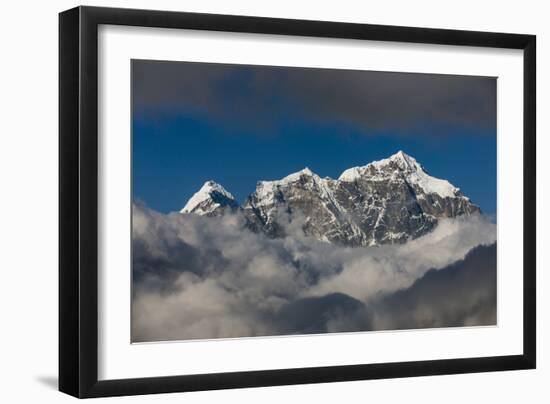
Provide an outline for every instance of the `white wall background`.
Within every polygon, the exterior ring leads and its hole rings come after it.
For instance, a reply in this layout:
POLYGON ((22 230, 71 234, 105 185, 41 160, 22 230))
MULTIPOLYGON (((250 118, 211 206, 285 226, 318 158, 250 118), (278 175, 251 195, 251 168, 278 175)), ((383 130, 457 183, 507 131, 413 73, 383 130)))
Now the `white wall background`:
MULTIPOLYGON (((57 373, 57 13, 80 3, 63 0, 58 2, 14 1, 3 3, 0 31, 2 58, 0 65, 0 190, 0 269, 3 275, 0 280, 0 401, 8 403, 30 402, 53 403, 69 402, 71 398, 56 391, 57 373)), ((550 306, 550 276, 546 268, 550 262, 549 236, 545 230, 550 224, 550 214, 544 202, 550 199, 547 176, 550 172, 550 161, 544 155, 549 148, 550 119, 546 113, 550 108, 550 29, 546 2, 533 0, 513 1, 475 1, 446 2, 434 0, 368 1, 355 2, 344 0, 327 2, 234 0, 140 1, 90 1, 86 5, 143 8, 281 17, 476 30, 529 33, 538 35, 538 206, 538 370, 312 385, 133 397, 109 399, 110 402, 147 403, 182 402, 194 403, 311 402, 420 402, 424 403, 509 402, 546 403, 550 401, 549 383, 550 379, 550 322, 547 311, 550 306)))

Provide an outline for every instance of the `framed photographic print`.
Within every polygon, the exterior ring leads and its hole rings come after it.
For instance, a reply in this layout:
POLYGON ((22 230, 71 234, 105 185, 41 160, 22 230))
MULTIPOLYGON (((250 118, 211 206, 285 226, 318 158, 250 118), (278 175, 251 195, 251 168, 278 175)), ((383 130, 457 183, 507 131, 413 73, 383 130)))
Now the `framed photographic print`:
POLYGON ((60 13, 60 390, 79 398, 535 368, 535 314, 535 36, 525 35, 188 13, 80 7, 60 13))

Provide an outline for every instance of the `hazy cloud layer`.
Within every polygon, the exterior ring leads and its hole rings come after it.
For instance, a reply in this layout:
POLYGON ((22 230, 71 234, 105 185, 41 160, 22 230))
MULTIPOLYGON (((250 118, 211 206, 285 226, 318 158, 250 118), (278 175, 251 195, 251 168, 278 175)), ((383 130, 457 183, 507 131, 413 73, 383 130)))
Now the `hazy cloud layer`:
POLYGON ((470 251, 465 259, 456 262, 440 270, 430 270, 410 287, 385 296, 370 307, 373 314, 372 326, 376 329, 399 329, 468 326, 496 324, 496 301, 497 297, 496 282, 496 270, 497 266, 496 255, 496 244, 488 246, 479 246, 470 251))
MULTIPOLYGON (((204 115, 214 122, 236 125, 249 129, 267 128, 272 129, 289 118, 297 118, 326 123, 343 123, 357 127, 367 133, 371 130, 390 130, 405 134, 412 133, 427 126, 442 125, 493 132, 496 127, 496 79, 487 77, 401 73, 324 69, 229 65, 200 63, 145 61, 135 60, 133 64, 133 92, 134 106, 142 113, 152 116, 159 113, 204 115)), ((447 133, 442 130, 439 135, 443 136, 447 133)))
POLYGON ((133 205, 133 341, 143 341, 272 335, 462 325, 493 324, 496 300, 494 251, 496 229, 494 225, 479 216, 443 221, 432 233, 403 245, 363 248, 343 248, 306 238, 299 231, 284 239, 270 239, 242 228, 239 216, 209 218, 192 215, 161 214, 140 205, 133 205), (464 262, 459 262, 477 245, 494 245, 488 249, 475 250, 464 262))

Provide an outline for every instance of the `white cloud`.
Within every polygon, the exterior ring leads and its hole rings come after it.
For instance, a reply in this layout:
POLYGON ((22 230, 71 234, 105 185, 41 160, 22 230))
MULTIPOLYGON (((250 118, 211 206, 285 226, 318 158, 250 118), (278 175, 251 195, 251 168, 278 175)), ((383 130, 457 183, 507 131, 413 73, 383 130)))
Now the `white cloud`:
POLYGON ((383 297, 410 286, 432 268, 442 268, 462 258, 475 246, 493 244, 496 237, 496 226, 479 215, 442 221, 432 233, 402 245, 361 248, 342 248, 305 237, 298 232, 284 239, 271 239, 244 229, 239 217, 230 215, 214 218, 175 214, 165 215, 134 204, 133 215, 134 276, 133 323, 133 339, 138 341, 271 335, 321 329, 332 331, 371 329, 369 310, 383 297), (308 328, 308 321, 315 324, 308 328))
POLYGON ((402 245, 391 245, 374 248, 356 249, 342 260, 342 271, 332 276, 327 276, 305 293, 312 295, 320 295, 337 292, 345 293, 355 298, 365 302, 391 292, 408 287, 430 269, 435 268, 441 268, 463 258, 475 246, 493 244, 496 240, 496 226, 481 216, 476 215, 451 219, 441 220, 433 232, 402 245))

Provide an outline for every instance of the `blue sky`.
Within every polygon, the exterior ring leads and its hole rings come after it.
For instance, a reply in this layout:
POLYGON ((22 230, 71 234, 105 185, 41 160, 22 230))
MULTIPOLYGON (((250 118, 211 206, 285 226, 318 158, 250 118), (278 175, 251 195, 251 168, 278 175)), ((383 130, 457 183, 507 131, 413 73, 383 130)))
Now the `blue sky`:
POLYGON ((489 215, 496 213, 496 80, 491 78, 314 69, 280 68, 192 63, 133 61, 132 166, 134 198, 161 212, 180 210, 207 179, 220 183, 241 202, 254 191, 257 180, 278 179, 307 166, 319 175, 337 178, 344 169, 390 156, 400 149, 416 158, 433 176, 446 179, 458 187, 489 215))

